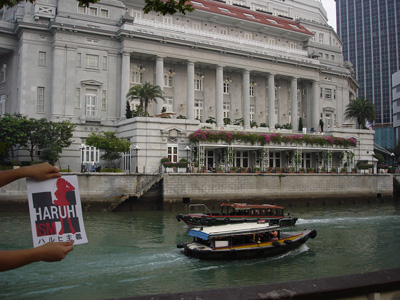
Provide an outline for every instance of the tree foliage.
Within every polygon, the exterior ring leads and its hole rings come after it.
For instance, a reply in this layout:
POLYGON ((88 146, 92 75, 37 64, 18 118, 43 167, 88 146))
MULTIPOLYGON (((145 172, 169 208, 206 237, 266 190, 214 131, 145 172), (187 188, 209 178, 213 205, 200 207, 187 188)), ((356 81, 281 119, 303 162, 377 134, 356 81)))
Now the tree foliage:
POLYGON ((41 153, 41 159, 49 162, 53 164, 57 161, 62 151, 62 149, 70 146, 72 142, 71 138, 72 138, 75 125, 72 125, 69 121, 65 121, 58 123, 50 121, 44 118, 40 119, 36 119, 32 118, 28 119, 24 116, 20 114, 16 114, 12 115, 8 114, 4 114, 0 120, 0 138, 3 142, 5 146, 6 157, 10 157, 14 160, 16 150, 24 150, 28 151, 31 162, 35 160, 35 152, 38 148, 41 153))
POLYGON ((152 84, 146 81, 143 85, 137 85, 132 87, 129 91, 126 96, 130 102, 138 98, 140 104, 137 110, 139 116, 148 115, 148 106, 151 101, 156 101, 156 97, 164 100, 164 93, 160 86, 152 84))
MULTIPOLYGON (((165 1, 159 0, 145 0, 145 5, 143 9, 144 13, 148 13, 152 11, 160 13, 164 15, 169 14, 174 14, 178 12, 183 13, 181 14, 186 14, 186 12, 190 12, 194 11, 192 4, 186 0, 178 0, 180 1, 172 0, 165 1)), ((36 3, 36 0, 0 0, 0 10, 5 6, 12 7, 16 5, 20 2, 24 2, 24 1, 32 3, 36 3)), ((88 7, 91 4, 99 2, 101 0, 77 0, 80 6, 84 6, 88 7)))
POLYGON ((151 11, 158 12, 164 15, 168 14, 172 15, 178 12, 183 13, 181 14, 186 14, 186 12, 193 12, 194 8, 191 3, 186 0, 178 0, 180 1, 172 0, 165 1, 159 0, 145 0, 145 6, 143 9, 144 13, 148 13, 151 11))
POLYGON ((47 127, 48 133, 47 141, 42 145, 41 158, 42 160, 47 161, 53 164, 59 159, 63 148, 66 148, 70 146, 72 142, 71 138, 73 137, 73 132, 76 126, 68 121, 63 121, 59 123, 53 122, 49 122, 47 127))
POLYGON ((14 160, 15 156, 15 152, 27 146, 28 140, 28 136, 27 125, 28 121, 26 117, 19 114, 15 114, 11 115, 7 113, 1 116, 0 123, 0 140, 4 143, 5 149, 5 157, 11 157, 11 160, 14 160))
POLYGON ((362 128, 365 129, 366 127, 365 126, 366 120, 371 121, 375 121, 376 119, 376 112, 373 103, 369 102, 367 98, 361 97, 363 98, 359 98, 351 99, 348 105, 346 106, 345 115, 344 115, 346 119, 351 119, 356 120, 357 124, 358 124, 360 129, 362 128))
POLYGON ((119 154, 122 152, 128 152, 131 144, 129 141, 124 138, 119 138, 116 136, 116 132, 103 132, 97 133, 92 132, 86 141, 86 145, 93 146, 105 152, 101 156, 101 160, 106 160, 108 163, 108 168, 110 168, 112 163, 114 166, 114 161, 122 156, 119 154))

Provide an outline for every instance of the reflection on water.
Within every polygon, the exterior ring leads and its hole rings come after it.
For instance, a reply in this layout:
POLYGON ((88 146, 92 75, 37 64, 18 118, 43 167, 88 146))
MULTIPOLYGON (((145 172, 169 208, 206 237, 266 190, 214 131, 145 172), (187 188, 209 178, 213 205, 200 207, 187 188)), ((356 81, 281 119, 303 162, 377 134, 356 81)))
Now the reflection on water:
MULTIPOLYGON (((294 251, 272 258, 237 261, 210 262, 187 258, 176 248, 176 244, 191 239, 186 236, 188 227, 175 219, 175 212, 154 211, 144 212, 94 213, 84 213, 85 225, 89 241, 89 244, 77 245, 64 261, 57 263, 38 263, 0 274, 1 287, 0 298, 17 299, 101 299, 171 292, 176 292, 250 285, 315 278, 357 273, 400 267, 398 256, 400 249, 400 208, 396 205, 356 205, 352 206, 292 208, 291 214, 300 218, 293 229, 315 228, 318 233, 317 237, 294 251)), ((32 246, 29 218, 28 213, 1 213, 0 249, 13 249, 32 246)))

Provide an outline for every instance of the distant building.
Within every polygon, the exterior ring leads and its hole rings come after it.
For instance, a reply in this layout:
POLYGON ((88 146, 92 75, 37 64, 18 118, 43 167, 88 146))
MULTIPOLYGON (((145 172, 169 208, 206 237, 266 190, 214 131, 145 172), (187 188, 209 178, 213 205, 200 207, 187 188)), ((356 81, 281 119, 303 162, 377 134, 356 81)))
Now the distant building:
MULTIPOLYGON (((344 162, 343 157, 354 155, 356 160, 366 160, 371 157, 366 153, 373 150, 373 131, 356 129, 355 123, 344 119, 344 111, 350 99, 355 97, 358 86, 351 64, 343 60, 342 43, 333 29, 326 24, 326 13, 319 1, 220 1, 200 0, 192 1, 196 11, 183 15, 143 14, 144 0, 122 1, 102 1, 87 8, 79 6, 76 0, 37 0, 34 4, 22 2, 12 8, 5 8, 0 11, 0 60, 1 71, 0 92, 0 113, 19 113, 35 118, 45 117, 54 121, 68 120, 77 125, 73 144, 62 153, 61 164, 78 172, 82 164, 100 163, 99 150, 84 144, 90 132, 117 131, 118 136, 125 137, 136 147, 121 160, 120 165, 126 172, 137 168, 141 172, 154 172, 159 168, 161 157, 169 157, 173 162, 188 157, 206 168, 216 165, 243 167, 287 167, 293 164, 291 157, 298 153, 303 167, 321 168, 323 155, 328 158, 327 167, 341 167, 344 162), (188 135, 201 128, 211 130, 266 134, 312 134, 319 137, 330 136, 357 140, 357 147, 322 147, 306 144, 272 144, 265 145, 206 143, 190 143, 188 135), (149 106, 150 117, 125 119, 126 95, 131 87, 145 82, 159 85, 165 93, 165 101, 159 100, 149 106), (173 118, 153 117, 163 112, 169 112, 173 118), (221 156, 231 154, 229 161, 221 156), (303 125, 298 132, 300 118, 303 125)), ((140 103, 133 101, 130 105, 134 110, 140 103)))
POLYGON ((397 73, 392 74, 392 88, 393 110, 393 125, 395 132, 395 142, 396 146, 399 143, 400 139, 400 71, 395 72, 397 73))
POLYGON ((345 0, 336 0, 337 12, 337 32, 343 42, 343 54, 345 59, 353 64, 356 77, 360 85, 357 96, 366 98, 374 102, 377 114, 377 118, 373 127, 375 131, 375 142, 382 147, 393 149, 395 145, 392 114, 391 74, 400 69, 400 2, 396 0, 381 1, 365 0, 361 1, 345 0))

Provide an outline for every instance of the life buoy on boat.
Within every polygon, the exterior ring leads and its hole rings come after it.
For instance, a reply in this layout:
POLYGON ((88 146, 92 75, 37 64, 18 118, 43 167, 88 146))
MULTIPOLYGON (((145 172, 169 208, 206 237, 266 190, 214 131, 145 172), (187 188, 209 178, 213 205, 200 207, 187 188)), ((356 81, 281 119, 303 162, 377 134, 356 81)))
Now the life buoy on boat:
POLYGON ((229 224, 230 220, 229 218, 225 218, 224 220, 227 224, 228 222, 229 224))
POLYGON ((272 244, 276 247, 280 247, 281 245, 282 244, 277 241, 274 241, 272 244))
POLYGON ((292 243, 294 241, 290 240, 285 240, 284 243, 288 245, 292 243))
POLYGON ((216 218, 214 217, 212 217, 212 222, 216 222, 216 218))
POLYGON ((310 233, 310 235, 309 233, 310 238, 314 239, 317 235, 317 232, 314 228, 310 233))

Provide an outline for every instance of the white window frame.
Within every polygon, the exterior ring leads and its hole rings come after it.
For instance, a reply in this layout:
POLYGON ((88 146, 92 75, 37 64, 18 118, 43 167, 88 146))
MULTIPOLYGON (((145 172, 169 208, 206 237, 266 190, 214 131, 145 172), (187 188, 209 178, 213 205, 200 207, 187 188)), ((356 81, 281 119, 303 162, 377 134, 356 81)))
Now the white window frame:
POLYGON ((194 115, 195 119, 202 121, 203 108, 204 104, 203 100, 199 99, 195 99, 194 102, 194 115))
POLYGON ((93 117, 97 115, 97 90, 93 89, 88 89, 86 90, 85 99, 85 112, 86 116, 91 117, 93 117))
POLYGON ((80 94, 81 90, 80 88, 76 88, 75 95, 75 108, 77 109, 81 108, 80 98, 80 94))
POLYGON ((100 154, 100 150, 93 146, 82 145, 84 146, 81 149, 81 159, 83 164, 93 163, 93 162, 97 163, 99 162, 100 154))
POLYGON ((46 64, 46 52, 44 51, 39 51, 38 56, 38 66, 44 66, 45 68, 46 64))
POLYGON ((165 108, 165 111, 168 112, 173 112, 173 99, 174 101, 173 97, 172 97, 166 96, 168 97, 164 97, 163 104, 163 108, 165 108))
POLYGON ((104 112, 107 108, 107 92, 106 90, 102 90, 102 97, 101 108, 104 112))
POLYGON ((82 53, 78 52, 77 54, 76 63, 76 67, 81 68, 82 66, 82 53))
POLYGON ((204 78, 200 73, 196 73, 198 74, 195 74, 194 83, 194 90, 197 91, 203 91, 204 78))
POLYGON ((332 100, 332 89, 330 88, 325 88, 325 92, 324 97, 325 99, 332 100))
POLYGON ((102 59, 102 68, 103 70, 107 70, 108 66, 108 58, 107 56, 103 56, 102 59))
POLYGON ((132 74, 131 82, 137 84, 143 84, 144 80, 144 76, 145 68, 140 64, 136 64, 138 65, 135 65, 132 71, 131 76, 132 74))
POLYGON ((255 105, 250 105, 249 110, 250 123, 251 122, 255 121, 254 120, 254 118, 256 111, 255 105))
POLYGON ((230 108, 230 103, 228 102, 223 102, 223 117, 225 118, 229 118, 230 108))
POLYGON ((88 69, 99 69, 99 55, 87 54, 86 53, 85 60, 85 67, 88 69))
POLYGON ((167 156, 170 160, 172 162, 178 162, 179 156, 178 157, 179 152, 178 149, 178 145, 176 144, 168 144, 167 147, 167 156))
POLYGON ((170 88, 174 87, 174 76, 173 74, 169 74, 169 71, 167 71, 164 75, 164 87, 170 87, 170 88))
POLYGON ((87 14, 90 16, 96 16, 97 18, 98 14, 98 10, 99 11, 98 7, 96 7, 90 6, 87 10, 87 14))
POLYGON ((107 9, 101 8, 100 11, 100 17, 105 18, 109 18, 109 10, 107 9))
POLYGON ((37 103, 36 107, 37 113, 42 113, 46 112, 44 110, 45 104, 44 106, 45 96, 45 87, 37 87, 37 103))
POLYGON ((226 80, 223 82, 223 94, 229 94, 230 92, 230 82, 226 80))
POLYGON ((323 33, 319 33, 319 43, 324 43, 324 34, 323 33))

